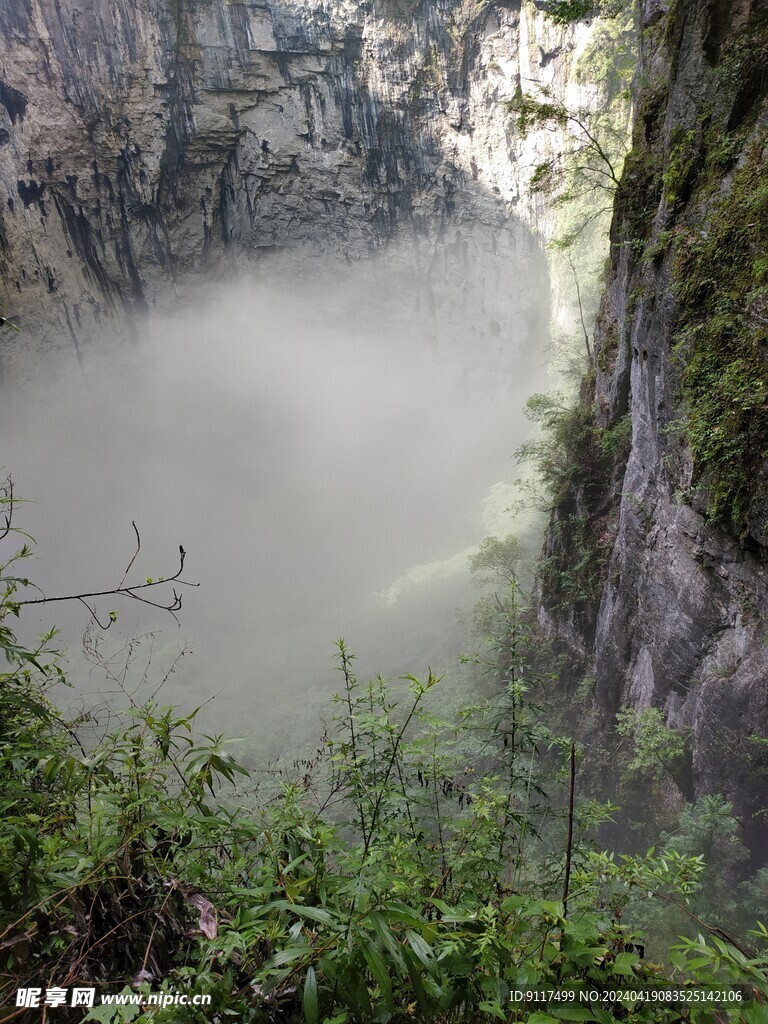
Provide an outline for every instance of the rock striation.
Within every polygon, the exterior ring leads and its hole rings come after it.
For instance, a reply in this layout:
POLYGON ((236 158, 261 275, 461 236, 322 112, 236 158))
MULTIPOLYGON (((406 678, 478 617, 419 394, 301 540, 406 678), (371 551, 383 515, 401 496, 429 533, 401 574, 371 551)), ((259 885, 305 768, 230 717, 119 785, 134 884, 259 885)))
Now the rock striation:
MULTIPOLYGON (((33 349, 88 345, 88 339, 122 322, 135 329, 149 309, 183 301, 196 274, 227 279, 255 260, 261 274, 286 265, 274 256, 295 253, 294 270, 312 253, 325 262, 358 260, 380 251, 400 232, 422 240, 424 258, 435 259, 435 242, 462 252, 466 261, 498 244, 498 278, 524 278, 532 261, 543 263, 540 234, 547 231, 547 214, 527 197, 526 184, 536 162, 552 154, 558 141, 545 132, 526 139, 517 135, 505 104, 522 82, 540 81, 561 96, 591 93, 576 81, 574 68, 591 28, 558 29, 529 1, 473 3, 468 0, 343 0, 334 3, 315 0, 61 0, 21 0, 0 8, 0 266, 4 303, 25 319, 25 366, 33 349)), ((3 367, 11 374, 21 341, 4 338, 3 367)), ((450 322, 450 289, 432 303, 450 322)))
POLYGON ((722 792, 737 808, 753 851, 765 850, 764 802, 768 775, 768 585, 764 517, 768 450, 765 433, 765 289, 760 262, 765 240, 764 191, 768 114, 765 56, 768 37, 765 4, 745 0, 735 3, 644 0, 641 52, 633 147, 616 200, 609 277, 598 321, 594 374, 583 384, 582 405, 598 435, 630 417, 631 439, 627 456, 608 473, 572 488, 556 510, 544 554, 572 564, 584 555, 568 538, 568 523, 585 516, 600 526, 594 549, 604 552, 601 585, 583 618, 544 599, 540 616, 548 631, 580 653, 595 682, 595 703, 605 723, 623 706, 662 709, 669 724, 692 735, 692 775, 683 797, 722 792))

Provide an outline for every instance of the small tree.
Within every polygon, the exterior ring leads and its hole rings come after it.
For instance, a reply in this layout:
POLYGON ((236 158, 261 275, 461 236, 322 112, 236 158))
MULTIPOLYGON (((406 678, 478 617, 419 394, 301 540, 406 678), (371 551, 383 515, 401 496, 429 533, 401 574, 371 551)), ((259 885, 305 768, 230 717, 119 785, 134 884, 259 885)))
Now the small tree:
POLYGON ((613 198, 620 183, 621 168, 629 147, 626 126, 615 124, 615 113, 611 111, 596 111, 585 107, 573 109, 553 98, 549 90, 542 88, 539 98, 523 93, 522 88, 507 107, 517 116, 517 129, 524 134, 540 130, 567 134, 567 141, 564 153, 541 163, 535 168, 530 184, 531 192, 547 195, 555 206, 590 198, 591 212, 579 229, 579 233, 591 222, 612 207, 613 198))
POLYGON ((607 17, 612 17, 619 13, 627 4, 627 0, 547 0, 545 8, 545 16, 557 24, 566 25, 574 21, 590 19, 598 16, 607 17))

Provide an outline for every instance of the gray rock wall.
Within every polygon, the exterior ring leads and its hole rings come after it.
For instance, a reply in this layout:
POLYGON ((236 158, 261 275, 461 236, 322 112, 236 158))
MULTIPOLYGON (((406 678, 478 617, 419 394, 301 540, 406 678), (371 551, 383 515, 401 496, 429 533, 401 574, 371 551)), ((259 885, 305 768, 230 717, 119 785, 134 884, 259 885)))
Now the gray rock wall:
MULTIPOLYGON (((607 725, 621 706, 662 708, 670 725, 691 733, 693 741, 693 795, 723 792, 741 814, 747 840, 758 853, 766 841, 764 811, 768 786, 768 584, 765 549, 751 537, 739 538, 709 521, 706 488, 696 471, 685 429, 691 407, 682 398, 681 377, 695 347, 680 348, 682 315, 680 295, 686 281, 683 247, 708 238, 714 208, 718 217, 739 217, 737 204, 727 202, 740 167, 765 145, 768 120, 764 88, 753 87, 747 101, 741 87, 743 53, 757 53, 765 37, 766 5, 680 2, 670 6, 646 0, 634 147, 617 200, 612 233, 612 262, 597 333, 596 382, 584 396, 600 430, 631 413, 632 443, 628 460, 610 480, 594 481, 601 493, 595 505, 612 511, 615 538, 598 607, 586 628, 578 628, 561 612, 544 606, 540 615, 548 631, 580 653, 596 681, 595 704, 607 725), (716 153, 725 140, 730 146, 728 161, 716 153)), ((713 382, 713 398, 725 405, 732 399, 713 382)), ((706 286, 721 290, 726 303, 726 285, 715 279, 706 286)), ((579 503, 584 494, 570 494, 567 501, 579 503)))
MULTIPOLYGON (((416 4, 276 0, 264 3, 205 0, 22 0, 0 7, 0 265, 4 303, 25 323, 24 337, 3 337, 3 368, 11 376, 29 369, 32 351, 88 344, 93 335, 124 321, 135 330, 146 310, 185 301, 194 273, 231 277, 254 259, 268 275, 276 253, 293 252, 327 261, 364 259, 402 230, 428 242, 459 246, 470 260, 490 247, 488 229, 499 238, 497 272, 523 281, 532 260, 541 264, 541 246, 531 229, 547 231, 546 217, 527 200, 525 186, 532 167, 558 144, 547 132, 527 141, 516 136, 505 104, 521 81, 540 80, 562 95, 577 88, 572 65, 590 29, 564 31, 550 26, 530 1, 480 5, 452 0, 416 4)), ((440 305, 450 321, 450 291, 443 287, 440 305)))

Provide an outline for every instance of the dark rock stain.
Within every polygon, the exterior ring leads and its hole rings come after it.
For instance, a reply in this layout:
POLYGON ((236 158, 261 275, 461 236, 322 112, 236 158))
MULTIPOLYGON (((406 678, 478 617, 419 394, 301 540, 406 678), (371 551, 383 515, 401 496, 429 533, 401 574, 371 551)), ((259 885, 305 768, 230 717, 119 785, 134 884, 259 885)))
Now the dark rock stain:
POLYGON ((16 125, 17 122, 22 123, 27 109, 28 103, 27 97, 18 90, 2 81, 0 81, 0 102, 5 108, 10 118, 12 125, 16 125))
POLYGON ((48 186, 45 181, 39 183, 32 178, 30 181, 25 183, 22 179, 17 182, 17 191, 24 204, 25 208, 29 208, 32 203, 41 201, 43 194, 48 186))

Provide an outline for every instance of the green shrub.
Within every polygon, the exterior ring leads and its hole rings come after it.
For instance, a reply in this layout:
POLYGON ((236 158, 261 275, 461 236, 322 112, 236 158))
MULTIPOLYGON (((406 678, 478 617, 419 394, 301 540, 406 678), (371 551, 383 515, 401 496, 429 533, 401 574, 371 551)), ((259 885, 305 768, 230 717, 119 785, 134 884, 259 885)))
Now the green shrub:
MULTIPOLYGON (((247 772, 233 759, 221 737, 199 735, 195 716, 144 702, 117 716, 105 736, 89 730, 87 716, 70 721, 46 697, 46 687, 59 676, 49 637, 34 651, 17 642, 6 621, 18 606, 12 556, 0 570, 0 640, 8 665, 0 677, 0 777, 5 813, 0 830, 0 931, 3 995, 33 984, 124 986, 126 991, 179 991, 212 996, 212 1007, 94 1007, 87 1020, 191 1023, 230 1018, 252 1023, 366 1024, 370 1022, 555 1021, 575 1019, 568 1005, 512 1002, 514 989, 574 987, 583 990, 653 987, 669 977, 638 953, 643 940, 631 923, 629 909, 642 893, 683 903, 694 897, 702 858, 671 849, 630 857, 598 852, 589 838, 610 810, 576 796, 578 752, 571 739, 553 734, 529 694, 538 683, 527 658, 528 628, 517 611, 514 585, 507 603, 508 630, 500 655, 505 682, 492 698, 446 722, 433 712, 439 679, 359 682, 347 645, 337 643, 342 688, 334 700, 334 724, 321 747, 271 801, 259 802, 247 772)), ((672 953, 678 983, 747 982, 758 1010, 768 996, 762 953, 742 963, 734 947, 709 936, 672 953)), ((676 1008, 629 1001, 613 1015, 596 999, 579 1019, 678 1024, 676 1008)), ((717 1012, 696 1004, 689 1013, 692 1024, 742 1020, 731 1007, 717 1012)))
POLYGON ((537 573, 545 606, 574 617, 585 624, 591 620, 604 583, 607 564, 612 549, 614 522, 618 498, 605 483, 611 480, 614 468, 625 463, 631 443, 631 421, 626 415, 604 430, 596 425, 592 408, 582 402, 570 407, 560 395, 534 395, 527 403, 528 416, 539 426, 539 434, 516 451, 518 461, 532 465, 543 489, 542 505, 550 514, 549 540, 538 566, 537 573))

